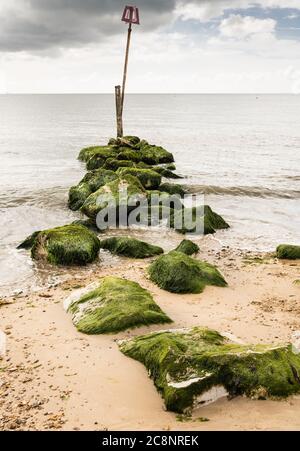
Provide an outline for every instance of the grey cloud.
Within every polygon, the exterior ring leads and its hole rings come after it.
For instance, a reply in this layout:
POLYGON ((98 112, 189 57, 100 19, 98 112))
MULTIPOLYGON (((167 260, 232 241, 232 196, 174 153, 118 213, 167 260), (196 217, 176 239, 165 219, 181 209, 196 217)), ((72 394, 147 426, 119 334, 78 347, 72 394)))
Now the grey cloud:
MULTIPOLYGON (((99 41, 108 36, 123 32, 120 18, 127 0, 17 0, 15 3, 17 7, 7 8, 0 13, 0 51, 5 52, 32 51, 45 51, 57 48, 76 47, 99 41)), ((141 9, 142 31, 153 29, 170 22, 170 16, 177 0, 136 0, 134 4, 141 9)))

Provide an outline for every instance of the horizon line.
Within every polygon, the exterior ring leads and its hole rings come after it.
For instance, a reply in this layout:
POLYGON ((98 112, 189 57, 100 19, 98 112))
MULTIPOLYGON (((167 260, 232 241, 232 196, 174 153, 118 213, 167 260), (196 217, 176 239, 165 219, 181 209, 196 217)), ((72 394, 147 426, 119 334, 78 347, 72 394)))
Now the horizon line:
MULTIPOLYGON (((126 96, 131 95, 290 95, 294 96, 298 94, 290 92, 206 92, 208 93, 202 92, 162 92, 164 93, 158 92, 144 92, 132 93, 128 92, 130 93, 126 93, 126 96)), ((92 93, 86 92, 35 92, 2 92, 0 95, 4 96, 7 95, 113 95, 114 97, 115 93, 113 92, 90 92, 92 93)))

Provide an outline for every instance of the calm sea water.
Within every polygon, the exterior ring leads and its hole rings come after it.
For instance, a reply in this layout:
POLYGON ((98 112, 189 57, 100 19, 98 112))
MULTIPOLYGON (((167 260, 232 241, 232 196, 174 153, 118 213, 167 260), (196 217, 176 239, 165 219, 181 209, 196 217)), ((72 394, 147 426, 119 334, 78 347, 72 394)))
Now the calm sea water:
MULTIPOLYGON (((129 95, 126 100, 126 134, 136 134, 154 143, 162 145, 174 153, 178 172, 185 176, 183 183, 193 186, 193 192, 206 194, 206 201, 229 221, 232 227, 230 231, 218 233, 214 239, 235 248, 254 250, 274 250, 277 244, 284 242, 300 243, 300 96, 288 95, 129 95)), ((0 184, 0 206, 1 218, 0 241, 0 277, 2 292, 37 285, 68 275, 60 270, 50 270, 33 264, 27 252, 15 250, 16 245, 33 231, 68 223, 78 216, 66 209, 67 191, 70 186, 77 183, 84 174, 84 168, 76 159, 80 149, 88 145, 105 143, 115 132, 114 98, 110 95, 0 95, 0 155, 1 161, 0 184)), ((150 241, 160 241, 167 248, 172 246, 173 235, 154 232, 147 236, 150 241)), ((100 264, 114 264, 116 259, 103 255, 100 264)))

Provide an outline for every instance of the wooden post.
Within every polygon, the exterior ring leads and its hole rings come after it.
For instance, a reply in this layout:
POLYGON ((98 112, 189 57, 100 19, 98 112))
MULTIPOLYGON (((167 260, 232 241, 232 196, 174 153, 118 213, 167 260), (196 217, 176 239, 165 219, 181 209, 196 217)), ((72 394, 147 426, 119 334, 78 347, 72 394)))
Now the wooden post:
POLYGON ((117 131, 117 137, 123 137, 123 129, 122 110, 122 104, 121 85, 120 87, 119 85, 115 87, 115 91, 116 109, 117 131))
POLYGON ((127 39, 126 51, 124 69, 123 79, 122 90, 121 109, 121 113, 123 114, 124 101, 126 84, 127 77, 128 61, 131 38, 132 28, 132 23, 129 23, 127 39))
POLYGON ((124 102, 126 85, 128 64, 129 53, 131 38, 132 28, 132 24, 138 25, 140 24, 139 15, 139 9, 135 6, 126 6, 123 13, 122 21, 129 24, 128 29, 126 51, 123 77, 122 90, 120 86, 116 86, 115 89, 116 104, 117 126, 117 137, 123 137, 123 118, 124 102))

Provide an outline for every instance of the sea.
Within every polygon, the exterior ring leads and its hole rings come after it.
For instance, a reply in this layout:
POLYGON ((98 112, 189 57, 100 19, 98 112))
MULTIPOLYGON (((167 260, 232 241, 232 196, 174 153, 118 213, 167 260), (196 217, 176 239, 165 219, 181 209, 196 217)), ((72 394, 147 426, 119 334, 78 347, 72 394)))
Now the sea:
MULTIPOLYGON (((232 227, 228 230, 219 232, 213 237, 200 237, 200 247, 213 238, 216 246, 229 246, 233 249, 259 252, 274 251, 277 245, 283 243, 300 244, 300 95, 225 95, 137 94, 127 95, 124 114, 125 134, 139 136, 154 144, 160 145, 173 153, 176 161, 177 173, 184 176, 180 183, 188 186, 191 192, 205 195, 205 202, 225 218, 232 227)), ((77 95, 0 95, 0 213, 1 217, 0 240, 0 296, 52 285, 75 274, 77 269, 52 268, 32 261, 29 252, 15 249, 19 243, 34 231, 67 224, 80 217, 80 213, 74 213, 67 209, 68 189, 80 181, 85 172, 84 165, 77 160, 80 149, 92 145, 103 145, 116 134, 115 107, 114 96, 109 94, 77 95)), ((178 238, 172 232, 152 231, 122 231, 123 234, 130 234, 171 249, 178 238)), ((97 265, 112 266, 120 260, 103 252, 97 265)), ((93 265, 85 270, 93 271, 93 265)))

